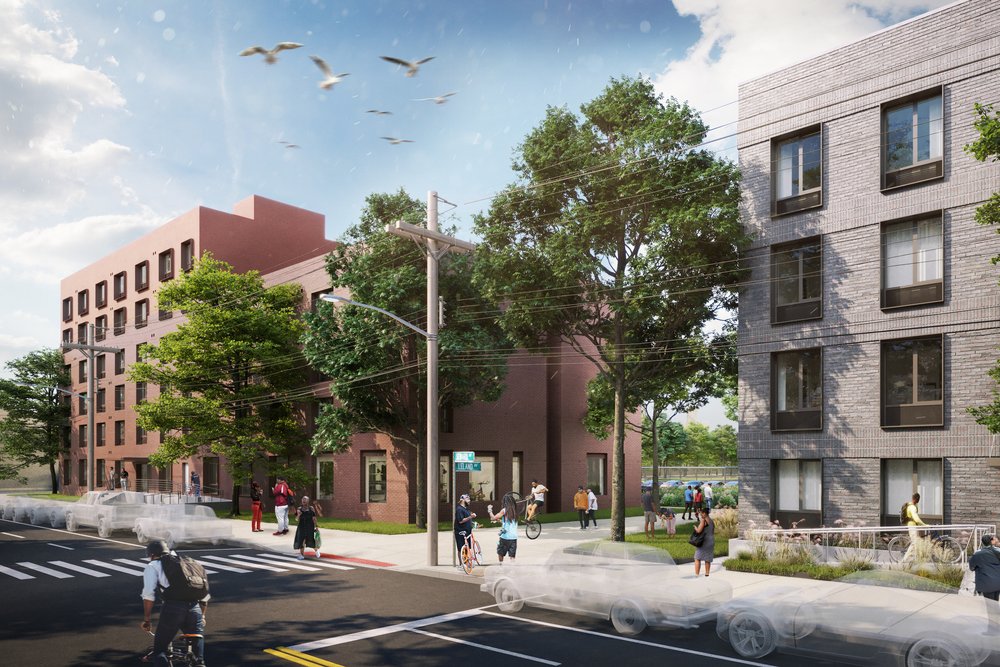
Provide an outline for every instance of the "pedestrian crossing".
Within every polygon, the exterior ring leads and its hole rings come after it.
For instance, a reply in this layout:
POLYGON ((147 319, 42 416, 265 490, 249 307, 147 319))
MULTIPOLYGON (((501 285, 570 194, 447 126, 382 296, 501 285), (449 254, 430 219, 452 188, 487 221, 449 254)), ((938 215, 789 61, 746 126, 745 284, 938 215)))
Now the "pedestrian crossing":
MULTIPOLYGON (((37 562, 16 562, 10 566, 0 565, 0 581, 9 578, 17 580, 71 579, 77 577, 103 578, 118 575, 128 575, 141 578, 147 561, 143 559, 123 558, 108 559, 86 559, 77 563, 60 560, 37 562)), ((264 571, 277 573, 290 572, 305 572, 316 573, 353 570, 355 567, 312 558, 298 561, 294 555, 275 553, 242 554, 228 553, 224 555, 203 555, 196 558, 210 576, 223 573, 238 575, 264 571)))

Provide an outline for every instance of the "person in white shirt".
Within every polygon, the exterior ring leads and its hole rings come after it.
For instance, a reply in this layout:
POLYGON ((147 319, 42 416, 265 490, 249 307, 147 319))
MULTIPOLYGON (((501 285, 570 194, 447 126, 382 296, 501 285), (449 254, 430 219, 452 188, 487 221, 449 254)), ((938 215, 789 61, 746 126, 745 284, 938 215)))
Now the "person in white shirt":
POLYGON ((141 594, 143 601, 144 619, 140 627, 148 632, 152 630, 151 616, 155 602, 157 590, 161 591, 163 601, 154 637, 153 651, 151 655, 154 665, 168 667, 169 663, 166 654, 171 642, 178 631, 198 636, 192 644, 192 649, 197 665, 204 665, 204 637, 205 615, 210 596, 206 595, 203 599, 193 602, 171 599, 168 592, 170 585, 165 573, 160 559, 167 555, 176 557, 176 553, 170 551, 162 540, 153 540, 147 546, 147 556, 150 560, 143 572, 143 588, 141 594))
POLYGON ((710 510, 712 509, 713 492, 711 484, 707 483, 703 488, 703 497, 705 509, 706 508, 710 510))
POLYGON ((530 521, 534 516, 538 509, 544 506, 545 500, 545 493, 549 491, 545 486, 536 480, 532 480, 532 484, 530 494, 531 498, 528 505, 526 519, 530 521))
POLYGON ((589 521, 592 522, 594 527, 597 528, 596 516, 596 512, 598 508, 597 502, 597 498, 592 489, 588 487, 587 491, 588 499, 588 513, 589 521))

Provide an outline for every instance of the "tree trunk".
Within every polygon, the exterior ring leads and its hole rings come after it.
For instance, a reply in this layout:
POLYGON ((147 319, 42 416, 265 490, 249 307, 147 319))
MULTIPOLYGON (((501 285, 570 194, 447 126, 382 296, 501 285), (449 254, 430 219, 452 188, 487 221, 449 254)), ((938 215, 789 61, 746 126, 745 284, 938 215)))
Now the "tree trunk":
POLYGON ((58 476, 55 461, 49 461, 49 467, 52 493, 56 495, 59 491, 58 476))
MULTIPOLYGON (((624 375, 622 365, 619 360, 615 365, 614 373, 615 387, 614 443, 613 448, 612 485, 611 541, 624 541, 625 531, 625 480, 624 467, 625 463, 624 450, 625 429, 624 402, 624 375)), ((620 360, 622 355, 620 346, 616 346, 616 359, 620 360)))
POLYGON ((240 496, 242 485, 238 481, 234 480, 233 485, 233 489, 232 502, 230 516, 240 516, 240 496))
POLYGON ((660 462, 659 457, 659 449, 657 425, 659 414, 658 407, 655 399, 652 404, 653 410, 651 438, 652 442, 652 492, 654 500, 659 504, 660 496, 658 470, 660 462))

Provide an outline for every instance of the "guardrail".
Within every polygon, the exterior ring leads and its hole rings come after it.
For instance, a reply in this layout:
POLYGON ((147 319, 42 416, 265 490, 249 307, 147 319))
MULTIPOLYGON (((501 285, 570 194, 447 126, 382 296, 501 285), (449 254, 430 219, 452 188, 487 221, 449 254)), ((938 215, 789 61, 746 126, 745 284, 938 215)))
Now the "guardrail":
POLYGON ((193 488, 185 488, 183 484, 176 484, 171 480, 161 480, 153 478, 136 478, 134 485, 130 484, 130 490, 134 490, 156 498, 155 502, 171 504, 206 502, 216 502, 224 500, 218 487, 202 485, 199 495, 195 496, 193 488))

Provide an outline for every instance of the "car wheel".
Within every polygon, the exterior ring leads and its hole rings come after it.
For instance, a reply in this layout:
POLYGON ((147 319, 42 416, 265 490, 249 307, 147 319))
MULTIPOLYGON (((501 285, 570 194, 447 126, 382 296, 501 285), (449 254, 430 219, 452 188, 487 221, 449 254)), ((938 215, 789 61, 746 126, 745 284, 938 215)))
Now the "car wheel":
POLYGON ((741 656, 747 658, 761 658, 771 653, 776 647, 776 634, 770 623, 760 614, 747 611, 741 611, 732 618, 729 625, 729 641, 734 650, 741 656))
POLYGON ((946 640, 934 638, 927 638, 919 640, 912 645, 906 655, 906 667, 958 667, 971 664, 963 654, 961 650, 946 640))
POLYGON ((69 531, 74 532, 78 530, 78 523, 76 517, 71 513, 67 512, 66 517, 66 529, 69 531))
POLYGON ((98 535, 103 538, 107 538, 111 536, 112 532, 109 519, 106 517, 100 517, 98 521, 98 535))
POLYGON ((634 602, 627 600, 620 600, 613 605, 610 614, 610 619, 617 632, 623 635, 637 635, 647 628, 647 623, 642 612, 634 602))
POLYGON ((514 586, 508 581, 501 581, 496 584, 494 591, 494 596, 499 610, 504 612, 515 613, 520 611, 523 607, 523 601, 514 586))
POLYGON ((141 525, 137 524, 134 529, 138 543, 144 545, 149 542, 149 538, 143 530, 141 525))

